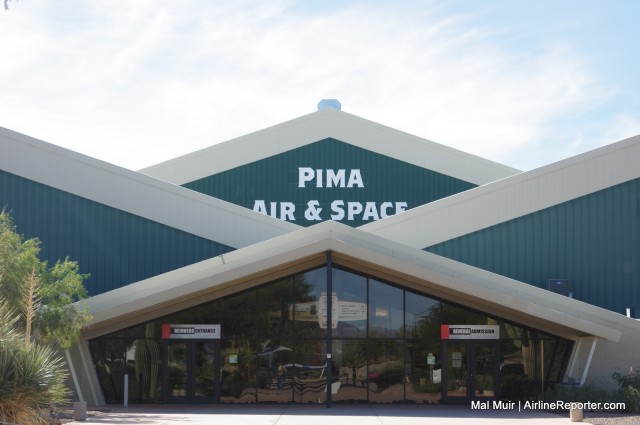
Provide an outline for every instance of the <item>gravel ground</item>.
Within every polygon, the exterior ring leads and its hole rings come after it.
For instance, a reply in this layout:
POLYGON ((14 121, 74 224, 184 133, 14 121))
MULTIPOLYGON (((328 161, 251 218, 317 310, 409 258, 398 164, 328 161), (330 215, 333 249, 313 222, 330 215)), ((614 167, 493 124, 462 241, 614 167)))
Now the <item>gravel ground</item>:
POLYGON ((585 416, 584 422, 596 425, 640 425, 640 415, 638 414, 603 413, 589 412, 585 416))

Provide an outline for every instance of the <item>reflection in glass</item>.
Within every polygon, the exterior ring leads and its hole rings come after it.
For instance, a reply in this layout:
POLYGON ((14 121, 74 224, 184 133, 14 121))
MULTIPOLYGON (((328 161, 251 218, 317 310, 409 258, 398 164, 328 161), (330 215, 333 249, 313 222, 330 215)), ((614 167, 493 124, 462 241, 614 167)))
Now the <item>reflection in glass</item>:
MULTIPOLYGON (((192 308, 175 313, 165 317, 162 323, 181 324, 194 324, 198 323, 205 324, 215 324, 219 323, 218 301, 214 301, 192 307, 192 308)), ((160 337, 159 331, 159 327, 156 334, 160 337)))
POLYGON ((309 338, 320 338, 326 336, 326 329, 322 329, 319 324, 320 320, 319 313, 319 301, 322 294, 326 294, 326 268, 321 268, 297 275, 293 278, 294 282, 294 305, 289 306, 289 320, 294 320, 297 334, 302 337, 309 338))
POLYGON ((293 340, 268 339, 262 346, 258 354, 258 370, 257 374, 258 388, 258 402, 273 402, 284 403, 293 401, 293 387, 294 359, 293 340))
POLYGON ((292 297, 293 283, 293 278, 287 278, 262 287, 258 289, 258 322, 259 330, 262 340, 275 336, 293 336, 293 318, 290 312, 293 301, 292 297))
POLYGON ((333 336, 337 338, 363 338, 367 336, 367 303, 367 279, 363 276, 357 275, 353 273, 338 269, 333 269, 333 290, 338 301, 338 305, 333 308, 338 311, 337 318, 333 318, 337 323, 337 329, 334 329, 333 336))
POLYGON ((106 403, 123 403, 123 395, 122 391, 124 383, 126 343, 124 339, 106 338, 105 337, 90 341, 90 349, 95 363, 96 369, 103 391, 106 403))
POLYGON ((332 387, 332 401, 362 402, 367 400, 367 339, 348 340, 333 339, 333 365, 336 375, 332 387))
POLYGON ((459 325, 464 324, 488 324, 490 320, 493 325, 493 319, 489 319, 486 315, 454 305, 445 302, 442 305, 442 323, 449 324, 455 324, 459 325))
POLYGON ((220 320, 222 337, 226 338, 252 340, 255 336, 256 328, 257 294, 255 290, 233 296, 225 299, 220 302, 220 320))
POLYGON ((404 319, 403 306, 403 290, 371 279, 369 281, 369 338, 403 338, 404 319))
MULTIPOLYGON (((332 345, 332 400, 339 402, 394 402, 398 401, 439 402, 442 388, 451 397, 467 396, 467 345, 472 350, 480 345, 450 341, 446 353, 441 352, 440 324, 495 324, 496 320, 483 314, 398 288, 362 275, 333 268, 333 296, 327 297, 327 269, 323 267, 275 281, 142 324, 91 340, 90 347, 105 398, 110 403, 122 403, 123 376, 129 373, 130 399, 146 403, 161 401, 162 367, 160 323, 221 324, 222 335, 219 365, 215 364, 216 358, 202 341, 188 341, 199 346, 188 358, 180 358, 185 340, 177 341, 166 366, 177 394, 195 390, 195 396, 211 398, 218 390, 222 402, 244 403, 267 402, 323 402, 326 398, 326 323, 327 299, 336 299, 332 345), (193 362, 192 372, 184 370, 186 360, 193 362), (219 372, 217 389, 214 374, 219 372), (448 383, 442 381, 448 370, 448 383)), ((509 323, 501 323, 499 361, 501 395, 506 400, 531 399, 545 386, 562 379, 573 343, 509 323)), ((472 382, 477 397, 490 397, 492 392, 490 380, 491 351, 485 353, 480 349, 468 365, 479 373, 472 382)))
POLYGON ((440 301, 409 292, 405 292, 405 319, 406 333, 408 338, 422 338, 436 340, 440 340, 441 310, 441 305, 440 301))
POLYGON ((137 397, 140 402, 156 402, 160 401, 161 393, 161 381, 160 377, 161 363, 160 342, 152 339, 136 339, 133 345, 135 368, 135 379, 129 383, 135 382, 138 388, 130 388, 130 394, 137 397))
POLYGON ((389 403, 404 400, 404 384, 405 380, 404 365, 403 345, 401 340, 389 340, 381 339, 379 340, 370 340, 368 346, 369 367, 367 377, 367 384, 369 392, 369 402, 389 403))
POLYGON ((546 383, 554 383, 561 382, 563 375, 562 375, 569 357, 572 346, 571 341, 562 340, 546 336, 539 341, 541 341, 543 352, 543 368, 544 372, 543 381, 546 383))
POLYGON ((222 341, 220 378, 221 382, 221 401, 226 402, 255 403, 256 399, 256 354, 252 340, 240 335, 235 338, 226 339, 222 341))
POLYGON ((168 371, 168 394, 172 397, 187 397, 187 343, 181 342, 170 342, 168 345, 168 359, 167 363, 168 371))
POLYGON ((326 375, 327 371, 326 354, 326 340, 300 340, 295 350, 295 361, 292 368, 288 372, 293 378, 293 385, 294 401, 298 403, 324 403, 326 400, 326 375))
POLYGON ((194 394, 195 397, 202 397, 213 398, 215 394, 215 382, 214 378, 215 356, 215 347, 213 342, 195 342, 195 349, 194 394))
POLYGON ((461 343, 449 342, 447 346, 446 355, 447 381, 447 393, 448 397, 468 397, 467 386, 467 343, 461 343))
POLYGON ((494 379, 495 353, 496 345, 493 343, 474 343, 474 350, 475 373, 474 382, 474 394, 476 398, 487 397, 495 397, 495 383, 494 379))
POLYGON ((500 377, 501 395, 502 399, 515 401, 528 399, 535 394, 535 392, 538 387, 535 383, 536 377, 536 355, 535 342, 533 332, 519 326, 511 324, 501 324, 501 331, 502 338, 500 343, 501 347, 500 370, 500 377))
POLYGON ((409 379, 406 388, 406 399, 412 401, 434 403, 439 402, 441 398, 442 373, 441 354, 441 345, 439 341, 427 340, 407 340, 407 356, 406 373, 409 379))

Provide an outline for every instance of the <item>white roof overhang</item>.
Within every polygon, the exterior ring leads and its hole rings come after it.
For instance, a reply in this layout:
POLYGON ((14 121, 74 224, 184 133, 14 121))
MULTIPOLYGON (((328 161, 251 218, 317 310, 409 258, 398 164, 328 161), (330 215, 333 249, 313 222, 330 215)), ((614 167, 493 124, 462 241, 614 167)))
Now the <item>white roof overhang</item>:
POLYGON ((345 112, 332 109, 324 109, 253 133, 211 146, 171 160, 142 169, 141 173, 169 182, 180 185, 301 147, 327 138, 331 138, 424 168, 479 185, 507 177, 520 172, 516 169, 370 121, 345 112))
POLYGON ((80 197, 96 202, 235 248, 247 246, 295 230, 301 226, 270 217, 222 200, 218 199, 71 151, 0 127, 0 169, 13 174, 80 197))
POLYGON ((570 158, 459 193, 359 227, 358 229, 420 249, 468 234, 608 188, 640 177, 640 136, 636 136, 570 158))
POLYGON ((619 314, 429 253, 402 245, 335 222, 326 222, 294 232, 90 298, 86 302, 94 320, 83 332, 84 338, 93 338, 172 313, 304 270, 326 264, 326 251, 331 251, 334 264, 386 280, 426 294, 479 310, 491 315, 572 339, 587 335, 603 338, 616 342, 621 338, 621 327, 639 325, 634 321, 619 314))

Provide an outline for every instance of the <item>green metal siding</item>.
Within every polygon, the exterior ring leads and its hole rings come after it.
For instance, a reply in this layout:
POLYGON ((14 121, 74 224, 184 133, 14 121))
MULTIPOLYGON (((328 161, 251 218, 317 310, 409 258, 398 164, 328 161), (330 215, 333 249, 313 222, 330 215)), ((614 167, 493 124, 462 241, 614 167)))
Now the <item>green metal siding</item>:
POLYGON ((548 279, 570 278, 575 298, 620 313, 625 313, 626 308, 640 309, 640 179, 636 179, 451 240, 428 247, 427 251, 546 289, 548 279))
POLYGON ((234 250, 232 248, 108 206, 5 172, 0 170, 0 207, 11 213, 19 232, 27 238, 36 237, 42 241, 41 257, 51 264, 66 257, 79 262, 81 272, 91 274, 84 284, 92 296, 147 278, 201 261, 234 250))
MULTIPOLYGON (((407 202, 408 209, 473 188, 474 184, 423 168, 330 138, 185 184, 188 188, 253 210, 255 200, 264 200, 268 206, 270 202, 295 202, 295 224, 308 226, 319 222, 306 220, 304 213, 310 200, 318 200, 322 209, 321 220, 330 219, 330 206, 332 201, 340 200, 364 203, 375 202, 379 205, 383 202, 407 202), (348 170, 361 169, 364 188, 316 188, 314 181, 303 188, 298 188, 298 167, 310 167, 314 169, 344 169, 348 170)), ((341 220, 346 224, 356 227, 368 222, 359 218, 353 221, 341 220)))

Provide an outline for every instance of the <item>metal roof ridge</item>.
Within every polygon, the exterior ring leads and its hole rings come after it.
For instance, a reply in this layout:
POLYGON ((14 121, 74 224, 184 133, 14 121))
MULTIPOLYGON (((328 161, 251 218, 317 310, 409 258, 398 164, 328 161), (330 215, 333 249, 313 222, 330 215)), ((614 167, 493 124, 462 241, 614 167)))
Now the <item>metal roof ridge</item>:
MULTIPOLYGON (((186 223, 193 219, 198 215, 193 213, 193 209, 201 209, 200 216, 206 215, 204 209, 224 212, 229 215, 229 219, 243 219, 272 229, 271 236, 288 232, 297 229, 299 225, 274 218, 217 198, 205 195, 74 151, 4 128, 0 126, 0 143, 6 144, 6 150, 0 160, 0 169, 13 174, 71 194, 85 198, 199 236, 234 247, 246 246, 247 242, 234 243, 233 237, 225 236, 226 241, 217 240, 207 233, 211 228, 204 219, 199 225, 186 223), (175 203, 189 204, 188 209, 192 211, 189 219, 157 209, 158 203, 167 203, 167 210, 171 209, 170 201, 162 198, 161 193, 174 198, 175 203), (151 203, 141 197, 152 197, 150 189, 157 191, 151 203), (134 188, 134 182, 139 185, 134 188)), ((254 243, 258 241, 255 237, 250 243, 254 243)))
MULTIPOLYGON (((386 236, 393 239, 393 233, 397 234, 398 226, 409 221, 416 220, 457 205, 464 205, 490 195, 549 176, 562 174, 560 184, 554 187, 557 194, 569 177, 567 173, 585 173, 584 165, 613 158, 622 163, 630 162, 628 149, 636 149, 635 155, 640 155, 640 135, 638 135, 568 158, 492 182, 416 207, 393 216, 359 226, 360 230, 386 236)), ((503 215, 493 225, 555 205, 640 177, 640 167, 629 166, 627 175, 623 175, 623 171, 619 168, 612 170, 620 176, 616 179, 607 174, 600 183, 574 177, 581 185, 581 190, 577 193, 568 188, 566 196, 557 196, 553 201, 539 204, 517 211, 512 215, 508 217, 504 214, 508 209, 494 206, 494 211, 503 215)), ((457 220, 458 225, 468 227, 454 237, 461 236, 490 226, 476 226, 475 230, 468 229, 469 223, 478 220, 457 220)), ((428 240, 421 248, 427 247, 444 240, 428 240)), ((593 168, 589 167, 588 173, 594 173, 593 168)), ((528 198, 530 204, 534 203, 528 198)))

